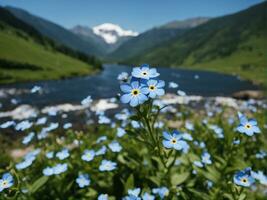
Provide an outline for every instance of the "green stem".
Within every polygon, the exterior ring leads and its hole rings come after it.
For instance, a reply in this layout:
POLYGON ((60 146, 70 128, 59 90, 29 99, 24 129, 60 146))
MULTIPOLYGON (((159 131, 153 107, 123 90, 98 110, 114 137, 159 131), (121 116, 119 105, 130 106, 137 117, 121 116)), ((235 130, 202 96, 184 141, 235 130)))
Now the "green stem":
POLYGON ((168 165, 167 171, 168 169, 167 173, 169 173, 170 170, 173 166, 174 165, 178 155, 178 151, 175 151, 175 155, 173 160, 169 166, 168 165))
MULTIPOLYGON (((155 138, 153 132, 155 132, 156 131, 152 131, 152 129, 151 125, 149 121, 148 114, 143 114, 138 106, 136 109, 138 113, 138 114, 141 118, 141 121, 146 131, 150 137, 150 138, 152 142, 153 149, 154 151, 157 147, 157 154, 159 157, 161 161, 165 168, 167 168, 166 164, 163 157, 162 157, 161 153, 160 144, 159 140, 155 138)), ((151 108, 152 102, 150 102, 150 104, 148 108, 148 113, 152 112, 151 111, 151 108)))

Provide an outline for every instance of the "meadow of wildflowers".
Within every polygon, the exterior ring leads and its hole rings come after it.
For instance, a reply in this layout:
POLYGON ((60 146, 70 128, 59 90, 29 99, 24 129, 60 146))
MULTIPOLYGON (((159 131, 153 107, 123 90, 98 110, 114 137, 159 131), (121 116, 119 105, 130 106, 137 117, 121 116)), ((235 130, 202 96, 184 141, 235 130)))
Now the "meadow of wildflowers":
MULTIPOLYGON (((59 126, 58 122, 47 122, 46 118, 40 118, 35 122, 26 120, 19 123, 8 121, 0 125, 1 131, 11 127, 21 132, 19 147, 23 146, 25 153, 22 158, 12 158, 8 155, 11 149, 7 146, 2 150, 0 170, 0 199, 70 199, 96 199, 103 200, 122 199, 127 200, 182 199, 186 200, 197 199, 207 200, 212 199, 240 200, 249 199, 267 199, 267 152, 266 119, 265 115, 266 102, 243 102, 243 110, 236 110, 226 106, 216 105, 211 102, 205 102, 203 108, 195 109, 185 106, 169 105, 164 103, 161 99, 165 94, 165 87, 177 88, 178 84, 172 82, 165 84, 164 80, 160 80, 160 75, 155 68, 151 68, 147 65, 133 68, 131 75, 123 72, 119 77, 121 93, 118 99, 124 107, 112 116, 107 116, 103 113, 93 113, 96 117, 95 122, 89 126, 87 132, 75 131, 70 123, 63 125, 64 133, 56 132, 59 126)), ((81 104, 89 104, 93 101, 90 96, 82 100, 81 104)), ((185 92, 178 90, 179 96, 186 96, 185 92)), ((36 92, 41 89, 36 87, 32 92, 36 92)))

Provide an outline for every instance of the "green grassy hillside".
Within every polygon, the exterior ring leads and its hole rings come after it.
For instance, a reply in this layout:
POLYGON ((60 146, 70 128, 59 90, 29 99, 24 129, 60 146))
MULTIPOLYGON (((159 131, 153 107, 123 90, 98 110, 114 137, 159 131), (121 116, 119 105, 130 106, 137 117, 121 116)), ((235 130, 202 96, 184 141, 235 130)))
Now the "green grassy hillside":
POLYGON ((159 27, 156 27, 142 33, 136 37, 134 37, 124 43, 117 49, 108 56, 108 57, 111 61, 115 60, 116 61, 122 61, 141 54, 147 51, 152 48, 156 47, 169 40, 173 38, 181 36, 185 31, 191 28, 207 22, 210 18, 203 17, 199 17, 197 18, 193 18, 181 21, 174 21, 159 27))
POLYGON ((188 68, 192 68, 217 71, 225 73, 238 74, 247 79, 260 83, 264 82, 266 78, 267 52, 266 50, 267 42, 267 2, 264 2, 248 9, 235 14, 213 19, 202 25, 187 31, 181 36, 175 38, 155 48, 149 50, 133 58, 127 60, 128 63, 150 63, 154 65, 171 66, 180 66, 188 68))
POLYGON ((75 59, 53 50, 36 43, 29 38, 23 38, 16 36, 16 34, 9 31, 0 31, 0 59, 9 61, 13 63, 23 64, 24 63, 30 64, 35 66, 39 70, 35 70, 24 68, 20 69, 19 65, 15 70, 14 68, 10 69, 6 68, 0 64, 0 83, 7 83, 19 81, 25 81, 45 79, 58 79, 78 75, 82 75, 89 74, 94 71, 93 67, 79 60, 75 59))
POLYGON ((49 79, 60 79, 74 76, 90 74, 97 71, 99 68, 99 63, 92 57, 88 57, 78 52, 73 51, 63 46, 59 46, 49 39, 43 37, 34 29, 19 20, 3 9, 1 11, 0 22, 0 83, 9 83, 21 81, 27 81, 49 79))
POLYGON ((239 44, 236 51, 230 55, 224 58, 217 58, 212 60, 206 61, 199 63, 195 63, 192 55, 189 56, 184 62, 183 66, 190 66, 191 69, 204 69, 212 71, 221 72, 229 74, 237 74, 245 79, 250 80, 256 83, 264 83, 267 78, 267 53, 266 49, 267 45, 267 41, 266 36, 262 35, 261 36, 249 38, 246 42, 239 44))
POLYGON ((33 27, 37 30, 43 35, 66 46, 75 50, 83 52, 89 55, 101 56, 105 54, 105 50, 99 43, 99 42, 93 39, 88 37, 89 38, 83 39, 84 38, 78 36, 70 31, 54 23, 40 17, 33 15, 22 9, 7 6, 7 7, 4 8, 7 10, 19 19, 33 27))

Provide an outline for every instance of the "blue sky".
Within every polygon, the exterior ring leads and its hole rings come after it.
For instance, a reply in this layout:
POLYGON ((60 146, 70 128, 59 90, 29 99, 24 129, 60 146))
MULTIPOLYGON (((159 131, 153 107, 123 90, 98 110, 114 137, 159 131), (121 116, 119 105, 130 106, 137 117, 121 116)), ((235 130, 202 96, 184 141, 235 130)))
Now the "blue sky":
POLYGON ((212 17, 219 16, 239 11, 255 4, 262 2, 262 0, 46 0, 42 1, 36 0, 1 0, 0 5, 7 5, 22 8, 34 14, 42 17, 68 28, 72 27, 78 24, 89 26, 91 27, 102 23, 109 22, 121 25, 123 28, 132 29, 141 32, 158 25, 160 25, 170 21, 202 16, 207 16, 212 17))

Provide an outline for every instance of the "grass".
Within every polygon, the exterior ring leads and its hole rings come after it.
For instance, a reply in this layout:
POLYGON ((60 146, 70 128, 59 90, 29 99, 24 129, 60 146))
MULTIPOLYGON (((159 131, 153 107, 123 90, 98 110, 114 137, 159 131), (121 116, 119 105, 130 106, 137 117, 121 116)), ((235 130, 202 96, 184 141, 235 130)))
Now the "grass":
POLYGON ((217 58, 210 60, 204 61, 200 63, 194 63, 193 59, 191 54, 188 59, 186 59, 183 65, 191 69, 206 70, 229 74, 238 75, 243 78, 251 81, 258 84, 266 84, 267 66, 267 57, 266 53, 267 40, 262 37, 255 37, 250 39, 238 47, 238 50, 229 56, 222 58, 217 58), (252 50, 250 51, 247 50, 247 47, 252 47, 252 50))
MULTIPOLYGON (((124 120, 117 120, 111 116, 113 125, 107 125, 99 124, 94 112, 90 112, 93 123, 87 126, 88 130, 84 132, 71 128, 67 130, 57 129, 50 133, 44 139, 37 139, 36 134, 30 143, 26 146, 21 144, 22 138, 32 131, 36 133, 48 125, 35 126, 18 134, 0 134, 1 151, 0 158, 0 169, 1 175, 6 172, 10 172, 14 178, 14 185, 0 193, 0 199, 7 197, 20 200, 29 199, 64 199, 68 200, 79 199, 96 199, 99 194, 108 194, 110 200, 119 199, 127 195, 129 189, 141 188, 142 193, 147 192, 152 193, 154 187, 166 186, 169 191, 167 199, 182 199, 186 200, 193 199, 205 200, 244 199, 265 199, 265 186, 256 181, 253 187, 240 187, 234 183, 233 178, 237 172, 247 167, 252 167, 253 171, 264 170, 266 165, 265 158, 260 159, 255 156, 261 151, 266 152, 267 143, 264 125, 266 118, 263 106, 255 102, 250 105, 256 108, 256 112, 251 112, 244 107, 248 116, 256 119, 262 132, 253 136, 242 134, 235 130, 239 123, 237 116, 238 108, 219 105, 209 100, 202 103, 204 107, 185 105, 169 105, 171 112, 166 111, 157 113, 150 111, 148 107, 139 108, 139 113, 135 111, 133 115, 129 116, 124 120), (164 148, 162 141, 162 132, 176 129, 191 136, 192 140, 185 141, 190 147, 188 153, 164 148), (24 160, 21 156, 12 157, 10 153, 15 149, 17 153, 37 149, 41 150, 29 167, 19 170, 14 166, 24 160), (59 163, 66 163, 68 167, 65 172, 47 177, 43 175, 43 169, 57 165, 59 163), (102 155, 95 156, 89 163, 81 159, 85 150, 90 149, 96 151, 105 146, 109 149, 102 155), (47 152, 59 152, 65 148, 69 149, 70 156, 63 160, 59 160, 55 155, 51 160, 45 156, 47 152), (100 164, 104 159, 117 163, 117 168, 109 172, 98 171, 100 164), (83 173, 89 174, 91 182, 88 187, 80 188, 76 182, 77 176, 83 173), (202 167, 197 167, 193 162, 200 161, 203 152, 208 152, 211 156, 211 163, 202 167), (154 116, 160 117, 155 121, 164 123, 162 128, 147 128, 154 120, 154 116), (219 138, 210 126, 215 125, 223 129, 224 138, 219 138), (117 152, 113 152, 108 146, 116 140, 123 148, 117 152), (130 120, 137 120, 142 124, 141 128, 133 128, 130 120), (123 128, 127 133, 121 137, 117 137, 117 127, 123 128), (188 130, 185 126, 186 122, 194 123, 194 130, 188 130), (102 136, 107 136, 106 140, 96 142, 102 136), (153 135, 156 139, 157 147, 153 146, 153 135), (13 140, 8 140, 11 135, 17 135, 13 140), (233 145, 233 141, 240 140, 239 144, 233 145), (229 118, 234 119, 233 124, 228 122, 229 118), (213 116, 208 116, 206 112, 212 112, 213 116), (211 186, 207 187, 207 182, 212 182, 211 186), (140 116, 148 116, 143 120, 140 116), (220 110, 220 112, 212 111, 210 110, 220 110), (156 154, 158 148, 160 153, 156 154), (202 123, 205 118, 206 123, 202 123), (148 134, 152 130, 151 136, 148 134), (177 165, 174 161, 179 161, 177 165)), ((125 114, 125 110, 114 114, 125 114)), ((239 106, 247 104, 239 102, 239 106)), ((152 106, 147 104, 142 106, 152 106)))
POLYGON ((90 74, 96 71, 93 66, 81 61, 65 55, 61 53, 51 49, 50 47, 46 47, 36 43, 29 37, 20 37, 12 30, 0 31, 0 59, 14 62, 34 65, 42 68, 42 70, 35 71, 31 70, 23 69, 1 69, 0 74, 0 83, 7 83, 29 81, 49 79, 60 79, 68 77, 76 76, 80 76, 90 74))

